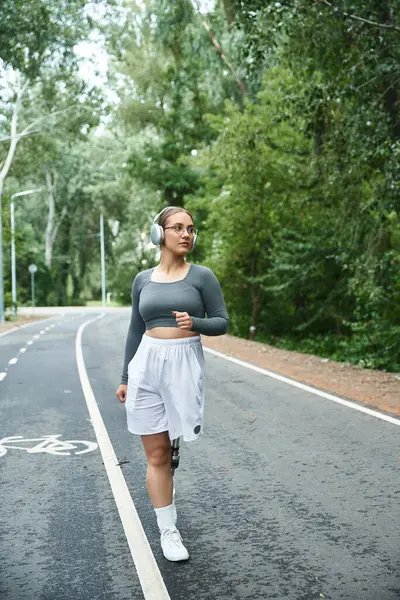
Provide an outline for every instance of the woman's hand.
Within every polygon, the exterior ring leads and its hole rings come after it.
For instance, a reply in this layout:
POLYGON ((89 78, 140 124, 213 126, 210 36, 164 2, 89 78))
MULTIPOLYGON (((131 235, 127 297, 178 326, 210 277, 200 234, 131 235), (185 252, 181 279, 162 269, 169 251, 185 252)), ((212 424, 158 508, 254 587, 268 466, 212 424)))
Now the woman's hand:
POLYGON ((171 311, 171 314, 176 317, 176 321, 179 328, 185 330, 191 330, 193 326, 193 323, 191 318, 187 312, 183 312, 171 311))
POLYGON ((116 392, 116 395, 118 399, 121 403, 124 403, 126 401, 127 389, 127 384, 120 384, 116 392))

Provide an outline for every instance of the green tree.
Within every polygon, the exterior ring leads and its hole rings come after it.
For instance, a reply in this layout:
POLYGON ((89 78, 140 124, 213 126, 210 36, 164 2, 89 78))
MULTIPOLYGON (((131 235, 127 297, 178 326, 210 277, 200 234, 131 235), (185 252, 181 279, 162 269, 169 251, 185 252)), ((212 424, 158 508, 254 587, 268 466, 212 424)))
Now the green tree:
POLYGON ((223 280, 232 319, 233 331, 246 336, 250 326, 258 327, 261 308, 271 301, 271 296, 267 292, 274 247, 281 234, 283 223, 288 227, 295 222, 293 215, 300 207, 306 191, 311 179, 312 171, 308 166, 311 149, 309 141, 302 132, 302 122, 294 118, 287 100, 295 84, 294 77, 288 72, 271 71, 256 103, 248 102, 243 112, 233 104, 227 104, 225 115, 209 118, 220 135, 210 149, 205 151, 199 161, 199 167, 203 169, 209 192, 203 201, 208 205, 208 214, 205 224, 208 235, 205 245, 209 248, 206 258, 223 280))
MULTIPOLYGON (((129 132, 141 133, 129 161, 131 176, 149 185, 159 192, 161 201, 167 204, 184 204, 185 196, 193 193, 199 184, 196 172, 190 166, 189 157, 201 146, 210 142, 215 134, 205 118, 206 113, 219 113, 226 97, 241 98, 241 93, 233 78, 223 74, 224 67, 189 0, 180 0, 172 4, 163 0, 155 0, 147 3, 145 12, 140 16, 140 27, 127 23, 124 27, 125 36, 118 35, 118 46, 120 57, 118 68, 125 78, 125 87, 120 91, 121 101, 120 115, 125 122, 129 132)), ((226 22, 220 19, 214 25, 226 28, 226 22)))
MULTIPOLYGON (((331 290, 312 303, 312 315, 303 306, 301 323, 297 323, 293 331, 304 336, 316 336, 335 331, 338 356, 362 361, 362 364, 398 368, 400 360, 398 336, 400 321, 395 299, 397 297, 400 249, 398 243, 399 218, 398 153, 400 122, 398 117, 400 32, 395 19, 399 9, 399 2, 352 3, 351 10, 346 3, 323 2, 311 6, 302 1, 284 3, 252 1, 244 3, 233 0, 232 5, 239 25, 248 37, 247 53, 249 68, 265 69, 273 60, 280 68, 289 66, 296 74, 303 93, 296 99, 297 112, 306 121, 306 133, 314 143, 314 159, 319 176, 318 184, 311 190, 307 207, 307 229, 302 237, 306 245, 290 242, 280 252, 277 245, 274 260, 276 275, 283 274, 277 267, 280 263, 295 273, 299 262, 312 267, 312 257, 321 256, 322 277, 317 286, 321 291, 333 278, 331 290)), ((304 280, 301 295, 308 306, 311 289, 304 280)), ((308 279, 315 289, 315 277, 308 279)))

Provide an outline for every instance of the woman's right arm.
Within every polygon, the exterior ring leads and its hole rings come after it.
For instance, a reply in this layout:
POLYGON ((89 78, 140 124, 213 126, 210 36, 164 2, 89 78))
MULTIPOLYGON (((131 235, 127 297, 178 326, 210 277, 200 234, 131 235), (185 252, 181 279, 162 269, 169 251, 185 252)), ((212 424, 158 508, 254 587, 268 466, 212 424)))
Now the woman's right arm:
POLYGON ((121 380, 121 384, 128 384, 128 366, 135 354, 145 331, 145 324, 139 312, 139 303, 140 293, 142 286, 142 280, 140 272, 134 279, 132 290, 132 309, 131 318, 126 341, 125 350, 124 362, 121 380))

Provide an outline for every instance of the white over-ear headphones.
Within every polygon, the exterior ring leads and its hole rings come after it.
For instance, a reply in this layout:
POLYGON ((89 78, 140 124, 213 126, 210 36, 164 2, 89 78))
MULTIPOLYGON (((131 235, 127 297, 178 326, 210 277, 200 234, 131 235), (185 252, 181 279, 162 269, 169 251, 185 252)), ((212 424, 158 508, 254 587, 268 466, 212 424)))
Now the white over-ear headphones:
MULTIPOLYGON (((161 245, 164 239, 164 230, 158 222, 162 214, 167 210, 173 208, 181 208, 179 207, 175 207, 169 206, 164 208, 161 212, 156 215, 150 229, 150 238, 153 244, 157 245, 161 245)), ((191 251, 195 248, 197 237, 197 233, 194 234, 192 244, 191 251)))

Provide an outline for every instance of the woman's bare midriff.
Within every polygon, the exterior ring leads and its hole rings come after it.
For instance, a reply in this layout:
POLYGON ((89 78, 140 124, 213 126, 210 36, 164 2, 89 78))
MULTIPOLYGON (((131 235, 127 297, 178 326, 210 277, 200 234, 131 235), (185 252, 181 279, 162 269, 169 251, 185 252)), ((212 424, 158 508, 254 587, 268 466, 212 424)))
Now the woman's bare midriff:
POLYGON ((145 335, 156 338, 165 339, 180 339, 180 338, 196 336, 199 334, 192 331, 183 330, 175 327, 155 327, 145 331, 145 335))

